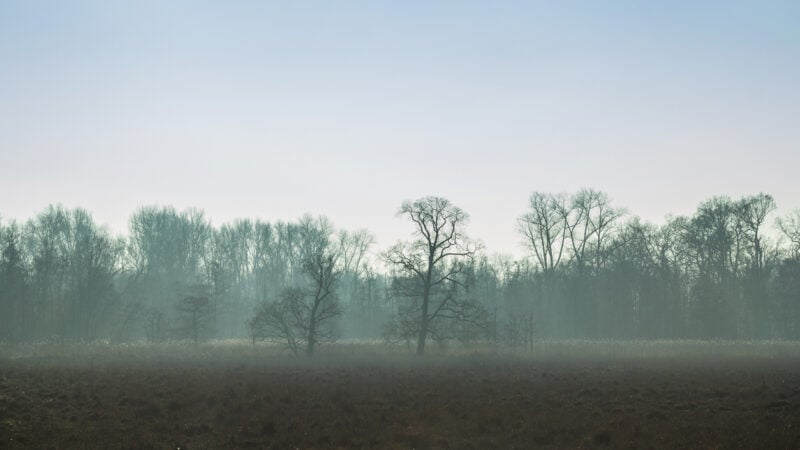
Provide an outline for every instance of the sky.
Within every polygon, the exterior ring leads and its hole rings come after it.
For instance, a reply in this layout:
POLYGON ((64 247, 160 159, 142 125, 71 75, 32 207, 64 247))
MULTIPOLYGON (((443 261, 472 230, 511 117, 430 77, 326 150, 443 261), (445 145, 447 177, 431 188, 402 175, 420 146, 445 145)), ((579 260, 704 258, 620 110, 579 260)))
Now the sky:
POLYGON ((796 1, 484 1, 274 1, 0 1, 0 216, 24 221, 52 203, 88 209, 115 233, 126 233, 128 216, 140 205, 201 207, 216 225, 242 217, 292 221, 304 213, 325 214, 340 228, 369 228, 382 248, 409 236, 413 228, 396 213, 402 201, 428 195, 444 196, 471 215, 467 231, 493 252, 523 254, 515 225, 532 191, 571 192, 587 186, 607 192, 615 204, 648 221, 662 222, 667 214, 690 214, 701 201, 715 195, 773 194, 782 212, 800 207, 800 2, 796 1))

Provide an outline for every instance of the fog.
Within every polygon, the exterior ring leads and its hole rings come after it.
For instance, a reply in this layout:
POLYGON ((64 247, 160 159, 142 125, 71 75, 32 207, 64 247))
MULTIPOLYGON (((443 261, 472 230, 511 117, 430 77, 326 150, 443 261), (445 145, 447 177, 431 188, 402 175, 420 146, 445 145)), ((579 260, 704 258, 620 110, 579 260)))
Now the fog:
POLYGON ((0 0, 0 449, 239 449, 746 448, 800 448, 800 194, 796 170, 800 162, 800 2, 792 1, 367 2, 0 0))
POLYGON ((740 198, 714 197, 700 204, 693 216, 673 216, 662 226, 643 222, 598 190, 584 189, 574 193, 534 193, 515 225, 524 258, 493 256, 469 230, 469 214, 442 197, 424 197, 402 203, 395 219, 406 225, 409 239, 378 249, 369 230, 342 230, 324 216, 306 215, 288 223, 244 219, 214 227, 200 209, 178 211, 170 207, 144 207, 132 212, 127 235, 113 236, 85 210, 51 206, 24 224, 7 218, 0 223, 0 341, 8 343, 54 342, 71 343, 199 343, 229 340, 271 344, 292 355, 313 355, 318 348, 341 342, 377 342, 403 347, 421 356, 430 345, 522 349, 551 339, 650 340, 720 339, 737 341, 798 339, 800 331, 800 211, 776 218, 773 197, 763 193, 740 198))

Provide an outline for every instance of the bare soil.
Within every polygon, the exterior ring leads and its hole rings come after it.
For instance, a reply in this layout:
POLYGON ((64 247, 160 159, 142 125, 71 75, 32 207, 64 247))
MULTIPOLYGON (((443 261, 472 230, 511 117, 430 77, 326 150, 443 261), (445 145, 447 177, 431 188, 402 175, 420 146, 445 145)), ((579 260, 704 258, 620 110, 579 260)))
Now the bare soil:
POLYGON ((606 360, 586 358, 562 361, 474 356, 437 359, 396 358, 377 362, 329 360, 315 362, 213 361, 81 363, 30 359, 0 359, 0 448, 179 448, 184 449, 207 448, 475 448, 800 448, 800 361, 763 358, 733 358, 714 361, 667 359, 606 360))

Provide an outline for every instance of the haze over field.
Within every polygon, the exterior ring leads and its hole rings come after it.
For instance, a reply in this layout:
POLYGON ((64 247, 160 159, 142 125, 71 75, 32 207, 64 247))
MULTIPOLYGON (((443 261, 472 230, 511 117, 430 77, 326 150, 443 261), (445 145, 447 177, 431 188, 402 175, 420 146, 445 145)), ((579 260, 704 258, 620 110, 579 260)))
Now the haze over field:
POLYGON ((800 3, 792 1, 710 2, 380 2, 118 2, 2 1, 0 9, 0 214, 23 221, 53 202, 90 209, 98 222, 122 234, 135 207, 150 204, 202 207, 217 226, 240 216, 291 221, 306 212, 325 214, 344 229, 370 228, 382 248, 408 236, 408 225, 394 216, 400 201, 432 194, 446 197, 471 214, 470 234, 481 238, 491 251, 525 255, 514 227, 531 191, 574 192, 587 185, 608 192, 614 201, 650 221, 660 222, 666 213, 691 214, 700 202, 715 194, 771 193, 783 211, 800 206, 796 177, 800 159, 800 3))
POLYGON ((0 0, 0 448, 442 448, 800 448, 800 109, 800 1, 739 0, 386 1, 0 0))

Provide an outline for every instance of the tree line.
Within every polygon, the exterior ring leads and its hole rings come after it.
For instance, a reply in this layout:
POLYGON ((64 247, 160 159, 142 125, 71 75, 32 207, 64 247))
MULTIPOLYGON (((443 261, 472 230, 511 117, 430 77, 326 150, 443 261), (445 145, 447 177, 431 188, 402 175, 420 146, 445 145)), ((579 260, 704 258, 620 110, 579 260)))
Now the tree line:
POLYGON ((51 206, 25 223, 0 220, 0 342, 50 340, 127 342, 234 338, 278 342, 294 353, 313 354, 318 345, 341 338, 389 340, 425 353, 427 343, 476 342, 522 348, 544 338, 696 339, 800 339, 800 209, 776 220, 774 199, 764 193, 741 198, 715 197, 701 203, 691 216, 671 216, 661 225, 646 223, 613 204, 606 193, 587 188, 571 194, 535 192, 515 227, 527 254, 521 259, 491 255, 467 234, 468 214, 442 197, 427 197, 402 203, 398 215, 408 222, 413 238, 382 250, 374 249, 374 237, 366 230, 338 230, 326 217, 305 216, 290 222, 240 220, 214 228, 201 210, 144 206, 131 216, 127 236, 113 236, 85 210, 51 206))

